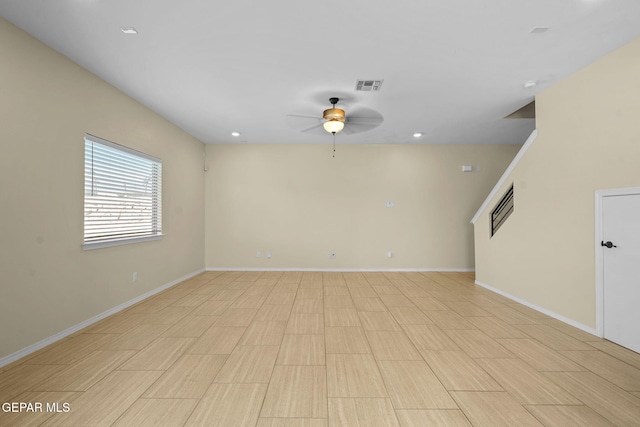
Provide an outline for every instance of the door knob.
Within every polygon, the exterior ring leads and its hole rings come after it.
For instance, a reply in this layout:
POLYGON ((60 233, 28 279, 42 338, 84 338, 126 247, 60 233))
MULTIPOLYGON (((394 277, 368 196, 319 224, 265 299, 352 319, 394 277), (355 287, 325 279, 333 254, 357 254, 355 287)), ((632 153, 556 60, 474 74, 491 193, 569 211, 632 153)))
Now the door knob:
POLYGON ((609 248, 615 247, 613 248, 618 247, 611 242, 612 241, 606 241, 608 242, 601 241, 601 246, 609 248))

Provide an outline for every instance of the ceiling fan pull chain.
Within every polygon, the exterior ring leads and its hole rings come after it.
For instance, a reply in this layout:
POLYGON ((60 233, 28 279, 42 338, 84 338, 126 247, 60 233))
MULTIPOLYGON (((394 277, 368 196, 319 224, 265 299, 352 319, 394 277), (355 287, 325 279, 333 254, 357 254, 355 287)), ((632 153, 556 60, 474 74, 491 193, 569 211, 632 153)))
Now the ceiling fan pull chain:
POLYGON ((335 158, 335 133, 333 133, 333 156, 331 157, 335 158))

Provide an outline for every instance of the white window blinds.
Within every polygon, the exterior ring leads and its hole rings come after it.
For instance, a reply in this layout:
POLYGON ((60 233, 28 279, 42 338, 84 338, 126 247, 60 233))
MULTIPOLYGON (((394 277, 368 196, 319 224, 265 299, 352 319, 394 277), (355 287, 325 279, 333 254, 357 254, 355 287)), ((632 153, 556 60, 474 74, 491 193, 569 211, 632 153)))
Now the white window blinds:
POLYGON ((85 135, 85 179, 84 202, 84 248, 90 248, 135 242, 161 236, 161 160, 153 157, 91 135, 85 135))

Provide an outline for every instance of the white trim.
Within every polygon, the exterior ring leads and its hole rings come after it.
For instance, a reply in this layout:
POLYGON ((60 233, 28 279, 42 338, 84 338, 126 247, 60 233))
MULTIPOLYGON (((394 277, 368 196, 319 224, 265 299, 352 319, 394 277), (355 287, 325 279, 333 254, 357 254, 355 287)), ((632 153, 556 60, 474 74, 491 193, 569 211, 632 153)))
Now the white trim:
POLYGON ((474 225, 479 217, 486 208, 512 172, 533 142, 537 136, 537 130, 534 130, 530 135, 500 178, 474 216, 470 222, 474 225))
POLYGON ((83 243, 82 246, 83 250, 92 250, 101 248, 117 246, 144 242, 158 240, 162 239, 165 234, 155 234, 151 235, 136 237, 115 239, 103 240, 91 242, 83 243))
POLYGON ((197 275, 205 271, 203 268, 173 281, 110 309, 102 313, 55 334, 38 342, 0 359, 0 367, 4 366, 30 354, 74 333, 116 313, 121 311, 137 303, 169 288, 179 283, 197 275))
POLYGON ((162 160, 156 157, 120 144, 104 139, 88 133, 85 133, 85 140, 88 140, 92 142, 101 144, 118 150, 123 151, 136 156, 142 157, 157 163, 162 164, 162 160))
POLYGON ((640 187, 628 187, 626 188, 599 190, 595 190, 595 230, 594 237, 595 259, 595 270, 596 314, 596 331, 600 337, 604 337, 604 285, 603 252, 600 243, 604 240, 603 231, 603 212, 602 210, 604 197, 631 195, 634 194, 640 194, 640 187))
POLYGON ((601 191, 595 190, 595 200, 594 204, 595 208, 595 228, 594 239, 595 261, 595 301, 596 329, 600 337, 604 337, 604 291, 603 268, 603 258, 602 249, 599 245, 599 242, 602 241, 603 230, 602 211, 602 198, 604 197, 601 191))
POLYGON ((534 304, 496 288, 476 280, 475 284, 498 294, 521 304, 532 309, 547 315, 569 325, 577 328, 583 331, 596 336, 600 336, 596 330, 580 323, 549 310, 538 306, 534 304))
POLYGON ((343 268, 284 268, 286 267, 278 268, 225 268, 216 267, 212 268, 206 268, 206 271, 285 271, 334 272, 474 272, 476 269, 462 269, 440 268, 416 268, 394 269, 343 268))

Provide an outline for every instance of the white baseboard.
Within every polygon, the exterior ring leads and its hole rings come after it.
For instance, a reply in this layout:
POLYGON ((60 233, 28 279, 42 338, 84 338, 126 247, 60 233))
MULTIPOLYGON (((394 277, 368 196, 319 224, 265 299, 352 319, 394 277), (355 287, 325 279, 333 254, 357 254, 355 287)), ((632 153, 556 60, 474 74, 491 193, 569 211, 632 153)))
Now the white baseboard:
POLYGON ((538 306, 520 298, 476 280, 475 284, 498 294, 519 303, 539 312, 545 314, 562 322, 595 336, 602 337, 595 329, 587 326, 549 310, 538 306))
POLYGON ((216 267, 211 268, 206 268, 206 271, 276 271, 298 271, 321 272, 474 272, 476 269, 462 269, 440 268, 411 268, 389 269, 378 269, 356 268, 334 268, 330 269, 320 268, 258 268, 244 268, 228 267, 224 268, 216 267))
POLYGON ((22 349, 14 353, 0 359, 0 367, 4 366, 30 354, 74 333, 116 313, 169 288, 181 282, 197 275, 205 271, 204 268, 180 278, 119 305, 69 328, 22 349))

